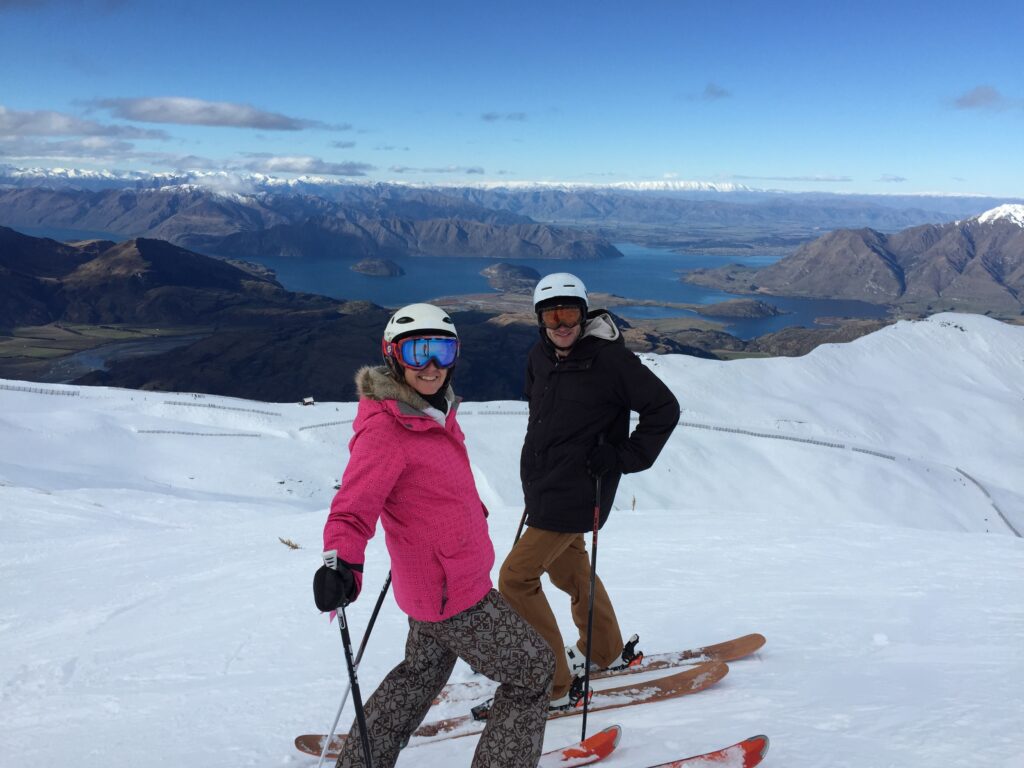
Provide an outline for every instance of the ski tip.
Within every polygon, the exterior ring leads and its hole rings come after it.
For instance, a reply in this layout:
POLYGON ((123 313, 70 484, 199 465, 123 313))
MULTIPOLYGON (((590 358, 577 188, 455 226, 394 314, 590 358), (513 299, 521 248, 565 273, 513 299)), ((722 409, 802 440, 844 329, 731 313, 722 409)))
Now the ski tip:
POLYGON ((603 759, 611 754, 617 748, 621 735, 621 727, 616 724, 595 732, 573 745, 544 753, 539 764, 540 768, 549 768, 556 765, 561 766, 581 766, 603 759))
POLYGON ((764 758, 769 748, 769 738, 764 734, 749 737, 741 743, 744 755, 743 767, 747 768, 749 766, 756 766, 760 764, 764 758))
POLYGON ((613 748, 617 747, 621 738, 622 732, 621 725, 615 724, 603 729, 602 733, 610 734, 614 734, 614 740, 612 744, 613 748))
POLYGON ((767 753, 770 743, 769 738, 765 735, 756 735, 758 736, 751 737, 750 740, 756 742, 761 742, 760 756, 763 757, 767 753))
POLYGON ((691 691, 702 690, 715 684, 728 675, 729 671, 729 666, 725 662, 715 661, 710 661, 699 664, 688 671, 678 674, 686 676, 686 678, 692 680, 691 691))
POLYGON ((607 755, 617 747, 621 738, 622 729, 618 724, 614 724, 599 731, 586 738, 583 743, 600 753, 607 755))

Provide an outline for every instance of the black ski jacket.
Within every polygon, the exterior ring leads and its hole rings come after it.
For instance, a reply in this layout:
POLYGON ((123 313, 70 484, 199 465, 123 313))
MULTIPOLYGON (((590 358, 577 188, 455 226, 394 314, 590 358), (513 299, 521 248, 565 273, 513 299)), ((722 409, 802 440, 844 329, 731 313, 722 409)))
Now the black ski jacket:
MULTIPOLYGON (((559 359, 542 328, 540 341, 531 348, 527 364, 525 394, 529 402, 529 421, 521 455, 521 474, 528 525, 555 532, 584 532, 592 530, 595 501, 595 481, 586 469, 586 459, 601 437, 616 448, 620 465, 626 474, 650 468, 678 423, 679 404, 669 388, 627 348, 612 318, 602 310, 590 313, 585 333, 565 358, 559 359), (629 418, 631 410, 639 413, 639 423, 630 435, 629 418)), ((599 526, 605 525, 622 474, 612 471, 602 477, 599 526)))

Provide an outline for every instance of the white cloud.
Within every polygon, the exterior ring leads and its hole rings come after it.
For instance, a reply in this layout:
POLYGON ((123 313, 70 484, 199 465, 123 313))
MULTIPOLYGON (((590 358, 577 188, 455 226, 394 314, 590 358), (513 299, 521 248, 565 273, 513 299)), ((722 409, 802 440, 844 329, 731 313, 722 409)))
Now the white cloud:
POLYGON ((322 122, 291 117, 283 114, 262 110, 248 104, 210 101, 185 97, 154 97, 150 98, 114 98, 96 100, 93 104, 123 119, 145 122, 227 127, 254 128, 264 130, 296 131, 314 128, 337 130, 349 130, 352 126, 348 124, 329 125, 322 122))
POLYGON ((105 124, 55 111, 44 110, 30 111, 19 111, 0 106, 0 136, 107 136, 128 139, 155 139, 164 140, 168 138, 167 134, 162 130, 143 129, 133 126, 105 124))
POLYGON ((255 154, 250 154, 251 161, 242 166, 247 170, 266 174, 285 173, 317 175, 346 176, 365 176, 368 171, 375 170, 374 165, 358 162, 331 162, 310 156, 282 156, 255 154))
POLYGON ((415 167, 395 165, 388 168, 389 172, 402 174, 409 173, 456 174, 481 175, 485 173, 484 168, 477 166, 466 167, 460 166, 432 167, 419 168, 415 167))
POLYGON ((716 83, 709 81, 701 93, 697 94, 693 93, 678 97, 690 101, 705 101, 707 102, 716 101, 732 97, 732 93, 716 83))
POLYGON ((45 161, 83 168, 96 164, 109 165, 113 163, 119 165, 128 164, 164 168, 179 171, 204 169, 209 170, 223 168, 223 163, 201 156, 137 150, 134 143, 114 137, 103 137, 95 136, 57 140, 45 140, 33 137, 0 137, 0 156, 11 161, 24 162, 45 161))
POLYGON ((510 121, 517 122, 525 122, 528 118, 527 114, 523 112, 500 113, 496 112, 488 112, 481 114, 481 119, 486 122, 510 121))
POLYGON ((706 101, 713 101, 731 97, 732 93, 713 82, 709 82, 706 86, 702 94, 702 99, 706 101))
POLYGON ((735 180, 779 181, 784 182, 800 182, 829 183, 840 182, 842 183, 854 181, 850 176, 825 175, 782 176, 734 175, 731 178, 735 180))
POLYGON ((1006 101, 1002 95, 996 88, 986 85, 981 85, 970 90, 955 99, 954 104, 958 109, 999 109, 1006 105, 1006 101))
POLYGON ((105 137, 91 137, 53 141, 43 141, 32 138, 14 138, 0 137, 0 156, 15 158, 45 158, 78 160, 119 158, 134 155, 134 147, 132 143, 120 139, 105 137))

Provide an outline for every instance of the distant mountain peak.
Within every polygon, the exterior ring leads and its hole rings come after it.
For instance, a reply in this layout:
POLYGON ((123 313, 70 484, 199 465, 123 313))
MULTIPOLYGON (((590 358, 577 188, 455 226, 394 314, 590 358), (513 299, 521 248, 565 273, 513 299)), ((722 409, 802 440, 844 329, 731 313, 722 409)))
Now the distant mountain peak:
POLYGON ((1024 228, 1024 205, 1020 204, 1004 204, 980 214, 976 219, 979 223, 990 223, 995 221, 1006 220, 1024 228))

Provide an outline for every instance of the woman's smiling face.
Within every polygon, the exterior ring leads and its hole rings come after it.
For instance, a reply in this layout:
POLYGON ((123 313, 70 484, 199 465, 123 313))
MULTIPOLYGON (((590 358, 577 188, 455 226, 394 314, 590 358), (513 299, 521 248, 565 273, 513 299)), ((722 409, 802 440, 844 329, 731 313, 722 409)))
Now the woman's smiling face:
POLYGON ((425 368, 418 370, 403 367, 405 382, 421 395, 432 396, 440 390, 446 378, 446 371, 440 368, 431 360, 425 368))

